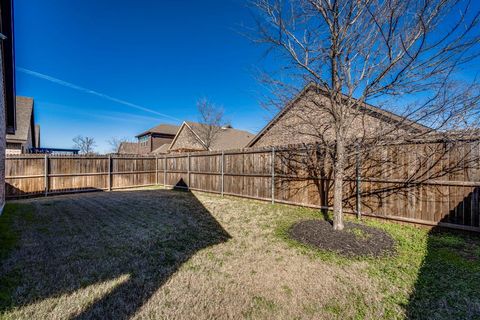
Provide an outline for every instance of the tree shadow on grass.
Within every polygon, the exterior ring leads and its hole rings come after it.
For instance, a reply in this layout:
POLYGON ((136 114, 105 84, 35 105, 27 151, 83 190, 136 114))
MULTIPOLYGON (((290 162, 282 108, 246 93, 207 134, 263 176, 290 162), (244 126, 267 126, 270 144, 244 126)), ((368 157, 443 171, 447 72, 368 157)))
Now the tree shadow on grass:
POLYGON ((411 294, 407 308, 408 319, 480 319, 480 235, 466 232, 448 230, 443 228, 435 227, 428 233, 427 252, 417 277, 413 293, 411 294))
POLYGON ((200 250, 226 241, 230 238, 228 234, 195 196, 191 193, 162 190, 86 194, 56 197, 32 201, 36 209, 37 220, 34 226, 22 236, 23 242, 31 245, 13 254, 9 263, 21 271, 22 283, 22 293, 14 298, 14 306, 22 306, 51 297, 55 297, 128 274, 128 278, 78 314, 74 315, 72 319, 127 319, 134 315, 151 296, 178 270, 180 266, 200 250))

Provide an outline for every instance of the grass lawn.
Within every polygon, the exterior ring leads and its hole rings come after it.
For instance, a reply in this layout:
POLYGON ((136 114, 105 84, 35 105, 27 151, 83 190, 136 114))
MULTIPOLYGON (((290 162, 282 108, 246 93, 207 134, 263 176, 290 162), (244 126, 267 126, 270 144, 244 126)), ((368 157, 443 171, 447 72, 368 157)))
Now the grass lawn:
POLYGON ((9 202, 0 221, 0 319, 81 319, 102 318, 125 319, 239 319, 480 319, 480 237, 476 235, 422 229, 385 222, 367 221, 363 223, 383 229, 393 237, 396 243, 396 255, 382 258, 348 258, 314 249, 289 239, 288 228, 302 219, 323 218, 319 211, 236 198, 156 189, 82 194, 9 202))

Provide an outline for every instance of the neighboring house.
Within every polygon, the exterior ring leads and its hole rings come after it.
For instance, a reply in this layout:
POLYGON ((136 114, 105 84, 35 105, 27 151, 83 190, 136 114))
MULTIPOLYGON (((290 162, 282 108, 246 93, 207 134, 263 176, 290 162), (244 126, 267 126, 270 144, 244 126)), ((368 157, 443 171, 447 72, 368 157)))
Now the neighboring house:
POLYGON ((162 124, 137 135, 138 142, 122 142, 119 147, 118 154, 165 154, 175 152, 213 151, 233 149, 243 149, 255 135, 245 131, 234 129, 230 126, 222 127, 212 127, 193 122, 183 122, 181 126, 162 124), (207 130, 211 138, 207 141, 203 133, 207 128, 212 130, 207 130))
POLYGON ((40 147, 40 127, 34 123, 34 102, 32 98, 22 97, 16 97, 16 130, 14 134, 7 134, 6 139, 6 154, 16 154, 27 153, 31 149, 40 147))
POLYGON ((215 134, 207 142, 204 133, 207 125, 193 122, 183 122, 168 150, 170 152, 184 152, 207 151, 214 151, 238 149, 245 148, 249 142, 254 136, 253 134, 245 131, 234 129, 230 126, 220 127, 214 127, 215 134))
POLYGON ((140 154, 163 153, 162 150, 166 151, 168 147, 173 140, 179 128, 179 126, 167 124, 161 124, 159 125, 139 134, 135 137, 139 140, 136 142, 122 142, 119 147, 118 153, 123 154, 140 154))
MULTIPOLYGON (((325 92, 320 89, 314 84, 309 84, 268 123, 255 137, 248 145, 248 147, 262 147, 288 145, 318 142, 319 136, 325 141, 333 141, 334 133, 330 116, 326 114, 326 109, 322 110, 322 105, 327 105, 330 103, 328 97, 325 92)), ((400 116, 365 103, 361 103, 360 109, 352 109, 350 114, 353 120, 348 132, 350 138, 374 136, 380 132, 388 132, 393 125, 400 128, 405 131, 414 133, 429 132, 429 128, 400 116)))
POLYGON ((0 110, 0 199, 0 215, 3 210, 5 202, 5 162, 6 134, 14 134, 16 125, 15 118, 15 88, 14 55, 13 26, 13 9, 11 0, 0 0, 0 60, 0 110))

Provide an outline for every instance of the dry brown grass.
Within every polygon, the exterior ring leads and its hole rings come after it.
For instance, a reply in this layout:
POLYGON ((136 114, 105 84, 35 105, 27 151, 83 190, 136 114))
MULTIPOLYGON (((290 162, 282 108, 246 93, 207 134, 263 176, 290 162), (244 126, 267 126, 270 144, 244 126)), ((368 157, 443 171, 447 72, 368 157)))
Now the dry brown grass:
MULTIPOLYGON (((402 300, 407 301, 413 282, 408 285, 393 287, 371 272, 372 261, 332 259, 306 254, 279 238, 276 232, 279 223, 288 215, 295 216, 296 208, 234 198, 164 190, 136 191, 74 195, 22 201, 35 207, 35 217, 33 223, 16 225, 22 232, 19 246, 2 265, 0 272, 19 272, 19 283, 13 294, 13 307, 6 309, 1 317, 8 319, 76 319, 109 317, 119 319, 297 319, 404 318, 406 308, 396 301, 385 303, 392 295, 400 295, 402 300)), ((408 267, 418 269, 419 264, 408 267)))

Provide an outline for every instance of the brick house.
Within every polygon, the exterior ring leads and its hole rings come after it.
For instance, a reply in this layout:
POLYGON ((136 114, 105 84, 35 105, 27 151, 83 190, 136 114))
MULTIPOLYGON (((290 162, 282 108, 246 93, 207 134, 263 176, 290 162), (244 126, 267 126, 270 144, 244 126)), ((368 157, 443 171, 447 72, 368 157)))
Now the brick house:
POLYGON ((11 134, 7 133, 6 138, 6 154, 16 154, 27 153, 32 148, 40 148, 40 125, 35 125, 34 116, 34 102, 32 98, 16 96, 16 128, 15 133, 11 134))
POLYGON ((205 131, 207 125, 189 121, 187 122, 183 122, 168 150, 168 152, 184 152, 207 151, 214 151, 240 149, 245 148, 249 142, 254 136, 252 133, 246 131, 235 129, 230 126, 220 127, 213 127, 215 134, 210 142, 205 141, 203 132, 205 131))
POLYGON ((137 142, 122 142, 119 147, 118 153, 123 154, 142 154, 161 153, 165 153, 180 127, 175 125, 165 124, 161 124, 137 135, 137 142))
POLYGON ((161 124, 142 133, 136 136, 138 142, 122 142, 119 147, 118 153, 123 154, 163 154, 177 152, 213 151, 244 148, 255 135, 245 131, 235 129, 230 126, 220 127, 211 127, 195 122, 186 121, 180 126, 165 124, 161 124), (210 144, 206 142, 202 132, 206 127, 214 129, 215 135, 210 144))
POLYGON ((13 20, 13 5, 11 0, 0 0, 0 53, 0 106, 1 110, 0 115, 0 215, 3 210, 5 202, 5 162, 6 134, 14 134, 16 129, 15 112, 15 83, 14 60, 13 20))
MULTIPOLYGON (((309 84, 276 115, 251 141, 247 147, 262 147, 301 144, 318 142, 320 136, 325 141, 333 141, 334 133, 331 123, 331 117, 327 112, 327 107, 322 111, 322 105, 327 105, 330 103, 326 93, 314 84, 309 84)), ((366 103, 361 103, 359 108, 352 109, 350 113, 352 117, 352 123, 348 131, 349 138, 357 138, 373 136, 381 132, 388 132, 388 129, 395 127, 412 133, 429 132, 429 128, 400 116, 376 107, 366 103)))

